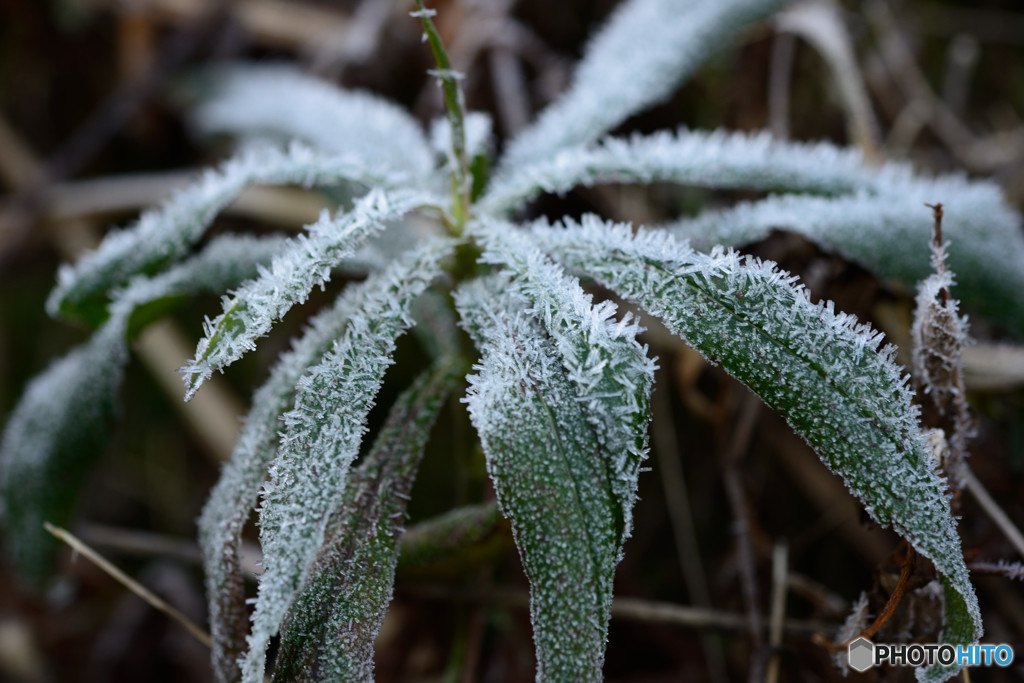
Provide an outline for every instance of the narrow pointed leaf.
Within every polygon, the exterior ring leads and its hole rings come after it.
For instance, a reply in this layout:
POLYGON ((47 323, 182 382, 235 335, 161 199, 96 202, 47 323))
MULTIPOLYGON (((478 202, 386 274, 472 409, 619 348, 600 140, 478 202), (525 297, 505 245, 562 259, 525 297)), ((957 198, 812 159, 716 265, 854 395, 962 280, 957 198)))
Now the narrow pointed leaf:
POLYGON ((613 319, 617 307, 610 301, 592 305, 592 298, 584 293, 578 282, 545 256, 520 230, 510 224, 493 219, 473 224, 474 234, 485 247, 483 261, 505 267, 512 276, 512 287, 532 305, 531 312, 540 319, 553 340, 607 457, 612 485, 621 506, 619 525, 623 538, 628 537, 632 527, 632 514, 640 465, 647 455, 647 424, 649 420, 649 400, 655 366, 635 337, 641 330, 628 313, 618 322, 613 319))
POLYGON ((341 337, 352 314, 361 307, 365 288, 351 286, 332 305, 316 315, 305 332, 278 361, 267 380, 254 394, 251 407, 231 456, 212 491, 199 520, 199 538, 202 549, 209 607, 213 669, 218 681, 223 683, 240 680, 239 658, 245 653, 245 640, 249 625, 241 565, 242 532, 248 518, 255 506, 270 463, 277 451, 280 417, 293 406, 297 383, 305 372, 329 351, 334 340, 341 337))
POLYGON ((967 182, 955 176, 936 179, 894 184, 879 195, 864 192, 842 197, 774 196, 758 202, 740 204, 729 210, 708 212, 664 226, 667 231, 701 249, 717 244, 741 246, 762 239, 773 229, 791 230, 824 248, 858 264, 886 280, 897 281, 910 291, 931 272, 927 249, 894 248, 894 245, 928 244, 932 227, 931 213, 923 204, 944 203, 945 211, 943 231, 952 245, 950 265, 957 275, 956 295, 966 304, 1006 326, 1019 337, 1024 334, 1024 244, 1019 216, 1007 206, 997 187, 988 182, 967 182))
POLYGON ((483 212, 508 213, 541 192, 563 193, 581 184, 671 182, 712 188, 813 193, 829 196, 781 195, 679 220, 662 227, 702 250, 717 245, 739 246, 765 237, 773 228, 793 231, 887 279, 896 280, 911 290, 931 272, 925 250, 891 248, 894 243, 927 243, 931 227, 930 215, 922 205, 941 202, 948 207, 945 231, 957 247, 952 265, 960 277, 958 295, 973 307, 1001 322, 1018 334, 1024 334, 1024 299, 1017 294, 1024 288, 1024 240, 1018 215, 1007 205, 997 186, 987 181, 968 181, 958 174, 934 178, 915 176, 910 165, 891 163, 876 167, 865 163, 860 153, 825 143, 808 144, 779 141, 766 134, 682 131, 607 140, 596 146, 571 148, 524 166, 505 171, 494 179, 479 206, 483 212))
POLYGON ((4 519, 6 549, 22 577, 40 586, 51 570, 52 558, 60 542, 43 531, 43 522, 65 525, 70 518, 82 484, 107 442, 109 429, 115 413, 117 390, 122 380, 128 352, 123 319, 105 326, 88 341, 54 363, 44 372, 32 380, 7 422, 0 447, 0 501, 4 519))
POLYGON ((285 429, 277 456, 270 469, 270 481, 265 485, 259 518, 265 563, 248 643, 249 650, 242 667, 244 682, 259 683, 264 675, 266 648, 306 580, 310 566, 324 541, 328 518, 338 509, 349 467, 357 454, 365 428, 365 420, 391 360, 396 338, 411 324, 411 308, 416 298, 443 272, 441 261, 454 253, 455 241, 435 238, 362 284, 362 305, 351 315, 344 335, 318 365, 311 368, 298 383, 294 408, 283 416, 285 429))
POLYGON ((240 557, 243 528, 256 503, 270 463, 277 451, 281 416, 294 405, 296 386, 303 375, 329 351, 333 342, 342 336, 351 316, 363 307, 368 291, 366 287, 350 287, 343 292, 331 306, 314 316, 303 334, 273 367, 267 380, 254 394, 251 407, 229 461, 224 467, 199 520, 200 544, 203 550, 212 641, 213 668, 218 680, 224 682, 238 680, 240 675, 238 660, 245 650, 245 638, 249 627, 240 557))
POLYGON ((433 169, 433 155, 418 122, 400 107, 374 94, 341 90, 331 83, 320 80, 284 64, 236 64, 210 70, 205 74, 204 85, 209 94, 193 112, 193 121, 206 133, 225 133, 248 137, 260 136, 276 138, 286 142, 296 139, 310 144, 326 152, 349 155, 359 159, 369 168, 405 174, 417 179, 426 177, 433 169))
POLYGON ((672 133, 665 131, 626 138, 607 138, 594 146, 570 147, 527 164, 511 168, 496 176, 481 201, 481 206, 488 211, 503 212, 516 208, 542 192, 562 194, 575 187, 612 183, 648 184, 654 182, 667 182, 721 189, 787 190, 833 195, 865 190, 879 193, 898 185, 907 185, 915 180, 909 165, 892 163, 879 167, 866 164, 860 152, 825 143, 796 143, 777 140, 767 132, 693 131, 682 129, 672 133))
POLYGON ((327 541, 312 567, 309 579, 284 622, 274 680, 337 681, 373 681, 373 645, 392 596, 399 544, 406 515, 406 504, 431 428, 445 399, 465 370, 450 360, 423 376, 395 402, 373 448, 346 481, 341 508, 327 525, 327 541))
POLYGON ((781 0, 633 0, 621 4, 588 45, 567 92, 543 112, 538 121, 513 140, 502 162, 504 168, 512 168, 547 157, 563 148, 591 143, 636 113, 668 97, 708 55, 728 43, 728 39, 751 22, 766 16, 782 5, 781 0))
POLYGON ((132 338, 146 325, 168 309, 164 301, 177 300, 194 293, 223 291, 255 275, 259 268, 270 263, 275 255, 289 242, 284 236, 257 237, 242 235, 224 235, 213 239, 196 255, 155 276, 132 278, 127 287, 113 291, 115 299, 109 307, 113 315, 129 314, 128 337, 132 338))
POLYGON ((169 263, 182 257, 199 240, 218 213, 229 204, 250 184, 300 184, 308 187, 331 185, 349 181, 391 187, 403 184, 405 175, 374 173, 358 160, 315 152, 301 145, 292 145, 286 151, 270 148, 251 150, 227 162, 218 171, 209 171, 193 186, 178 193, 162 207, 147 212, 129 229, 109 233, 98 249, 86 255, 73 265, 63 265, 58 274, 58 283, 46 303, 50 314, 80 318, 91 323, 98 323, 106 317, 105 306, 110 289, 123 285, 134 275, 152 273, 169 263))
POLYGON ((129 356, 127 342, 131 323, 138 332, 144 321, 133 322, 135 311, 162 299, 228 287, 255 273, 258 264, 267 263, 284 240, 225 236, 211 242, 201 253, 154 278, 135 278, 124 290, 118 291, 107 322, 89 339, 32 381, 7 422, 0 451, 0 498, 4 511, 7 545, 17 567, 26 578, 38 582, 46 577, 57 542, 42 529, 43 521, 65 526, 71 517, 77 494, 107 442, 115 410, 117 394, 129 356))
MULTIPOLYGON (((787 421, 844 481, 878 523, 892 527, 934 563, 946 587, 944 643, 966 644, 981 636, 980 613, 963 558, 944 480, 937 474, 935 460, 921 435, 905 376, 892 360, 893 348, 877 351, 882 335, 825 305, 813 304, 794 278, 767 264, 729 252, 697 253, 658 230, 633 235, 627 226, 610 226, 592 215, 580 225, 570 224, 564 229, 537 225, 531 234, 572 269, 583 272, 662 319, 667 327, 748 386, 787 421)), ((942 680, 952 673, 935 668, 926 675, 929 680, 942 680)))
POLYGON ((470 377, 468 402, 471 419, 479 434, 502 512, 509 519, 530 586, 531 619, 537 658, 537 680, 601 681, 613 580, 622 540, 619 528, 620 505, 613 487, 607 456, 562 363, 558 349, 539 324, 528 315, 524 303, 509 293, 505 278, 496 278, 485 284, 478 281, 460 288, 456 301, 465 326, 483 352, 477 374, 470 377))
POLYGON ((351 255, 357 246, 370 236, 384 229, 386 221, 400 218, 406 213, 431 201, 430 197, 421 193, 397 191, 391 194, 375 189, 356 203, 353 209, 332 219, 325 214, 319 221, 309 227, 309 236, 301 235, 294 240, 289 248, 275 257, 269 268, 262 271, 260 276, 243 284, 223 303, 224 313, 205 324, 205 337, 198 343, 195 357, 184 367, 187 401, 215 370, 222 369, 255 347, 255 341, 268 332, 273 324, 295 305, 303 302, 313 288, 328 281, 332 269, 343 259, 351 255))

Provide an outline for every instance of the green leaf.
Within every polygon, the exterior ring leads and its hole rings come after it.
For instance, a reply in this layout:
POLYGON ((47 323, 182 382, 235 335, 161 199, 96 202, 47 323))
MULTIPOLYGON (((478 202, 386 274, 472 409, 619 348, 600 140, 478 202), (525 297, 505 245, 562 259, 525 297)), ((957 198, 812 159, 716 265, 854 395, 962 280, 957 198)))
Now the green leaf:
POLYGON ((695 248, 708 248, 717 244, 740 246, 765 238, 772 230, 789 230, 869 270, 885 280, 899 282, 910 292, 931 273, 927 250, 932 228, 931 213, 924 204, 944 203, 943 233, 951 244, 950 263, 957 276, 955 295, 967 305, 1003 324, 1018 337, 1024 336, 1024 236, 1020 229, 1020 216, 1008 206, 997 186, 990 182, 967 181, 957 175, 904 182, 896 181, 874 193, 863 192, 841 197, 774 196, 758 202, 742 203, 723 211, 713 210, 663 226, 677 238, 688 239, 695 248))
POLYGON ((907 164, 890 163, 877 168, 866 164, 859 152, 826 143, 799 143, 780 141, 766 132, 753 133, 680 129, 675 132, 661 131, 648 135, 635 134, 628 138, 605 138, 595 145, 569 147, 524 165, 505 169, 495 177, 479 204, 483 210, 499 214, 519 207, 542 192, 563 194, 575 187, 614 183, 645 184, 664 182, 720 189, 784 190, 833 195, 869 190, 881 192, 895 184, 906 185, 915 180, 907 164))
POLYGON ((274 673, 274 680, 333 681, 373 681, 373 644, 392 596, 399 541, 406 515, 406 505, 423 451, 441 406, 465 370, 461 365, 450 360, 422 376, 396 402, 371 451, 347 479, 340 510, 334 513, 327 527, 327 540, 310 572, 310 576, 282 626, 281 644, 274 673))
MULTIPOLYGON (((568 223, 564 229, 537 225, 531 234, 573 270, 583 272, 661 319, 668 329, 751 388, 813 447, 828 467, 838 474, 879 524, 891 526, 933 562, 946 588, 944 642, 964 644, 977 640, 983 631, 976 596, 970 583, 944 481, 937 472, 937 462, 922 438, 905 376, 892 360, 893 348, 876 351, 882 335, 833 310, 832 304, 813 304, 794 278, 767 264, 729 252, 697 253, 660 231, 645 231, 634 236, 628 226, 607 224, 590 215, 580 225, 568 223)), ((952 674, 933 669, 926 674, 930 680, 942 680, 952 674)))
POLYGON ((508 527, 504 521, 496 503, 492 502, 463 506, 424 521, 408 529, 402 537, 398 568, 399 575, 419 575, 455 577, 464 577, 470 571, 494 560, 510 549, 508 527))
POLYGON ((231 456, 211 494, 199 519, 199 539, 202 550, 209 605, 213 668, 218 681, 227 682, 240 680, 239 657, 245 653, 245 640, 249 625, 240 559, 243 528, 255 505, 269 465, 277 451, 281 416, 293 406, 297 384, 303 375, 329 351, 334 340, 342 336, 350 318, 363 304, 366 287, 350 287, 329 307, 316 315, 305 332, 278 361, 271 371, 268 379, 254 394, 251 408, 231 456))
POLYGON ((537 656, 537 680, 600 681, 612 595, 612 585, 622 540, 620 533, 620 503, 613 489, 609 459, 563 366, 556 345, 526 312, 525 305, 508 294, 508 283, 500 277, 484 283, 476 281, 457 290, 457 304, 465 326, 483 352, 477 375, 471 375, 468 402, 471 419, 479 434, 503 514, 509 519, 530 586, 531 617, 537 656))
POLYGON ((294 408, 283 416, 284 429, 278 453, 270 468, 270 480, 265 486, 259 521, 264 555, 264 572, 261 578, 251 632, 248 638, 249 651, 242 666, 243 681, 260 683, 264 674, 267 647, 308 576, 310 567, 324 541, 328 519, 339 507, 349 467, 358 453, 367 416, 391 359, 396 339, 411 323, 411 307, 418 296, 443 272, 442 261, 452 255, 457 242, 434 237, 361 285, 361 306, 351 314, 344 334, 320 363, 310 369, 298 384, 294 408))
POLYGON ((42 530, 43 520, 66 527, 73 511, 77 494, 108 441, 118 391, 129 356, 126 339, 154 319, 153 302, 167 303, 194 293, 225 288, 255 273, 258 265, 267 263, 284 242, 280 239, 227 236, 214 239, 202 252, 153 278, 137 277, 115 295, 107 322, 85 343, 81 345, 32 381, 7 423, 0 452, 0 488, 6 513, 9 549, 22 575, 38 583, 47 576, 57 544, 54 538, 42 530), (139 309, 148 311, 145 319, 138 315, 139 309))
POLYGON ((485 248, 481 261, 505 267, 512 276, 512 288, 532 304, 532 313, 540 319, 556 345, 563 364, 605 452, 611 472, 610 478, 621 508, 618 525, 623 539, 630 535, 640 464, 646 458, 650 392, 653 382, 654 364, 636 338, 640 330, 628 313, 619 321, 614 320, 615 304, 606 301, 595 305, 575 279, 565 275, 561 268, 538 250, 536 244, 511 224, 496 220, 482 220, 470 225, 472 233, 485 248))
POLYGON ((82 487, 96 460, 106 446, 116 406, 117 393, 128 357, 124 320, 108 323, 90 339, 32 380, 7 423, 0 448, 0 490, 7 550, 22 577, 40 587, 48 576, 59 542, 43 530, 44 521, 66 527, 82 487))
POLYGON ((200 239, 219 212, 230 203, 250 184, 300 184, 306 186, 327 186, 349 181, 388 187, 402 185, 404 176, 374 172, 357 159, 322 154, 295 143, 285 151, 269 148, 254 149, 224 163, 219 170, 206 172, 193 186, 178 193, 161 207, 144 213, 130 229, 109 232, 97 250, 87 254, 73 265, 63 265, 58 274, 58 283, 48 299, 47 308, 51 315, 62 315, 98 325, 106 316, 105 306, 111 290, 125 284, 135 275, 153 274, 166 265, 182 257, 200 239))
POLYGON ((325 213, 317 224, 309 226, 310 236, 301 235, 275 257, 270 267, 262 271, 259 277, 245 283, 223 302, 224 313, 205 324, 205 337, 198 343, 195 356, 183 369, 187 400, 191 398, 206 379, 254 348, 257 339, 269 332, 273 324, 295 305, 303 302, 313 288, 328 282, 332 270, 344 259, 352 255, 358 245, 372 235, 384 229, 387 221, 397 219, 413 209, 431 203, 432 197, 417 192, 399 191, 388 193, 375 188, 357 202, 352 210, 331 219, 325 213))
POLYGON ((512 140, 502 160, 502 168, 513 168, 548 157, 564 148, 589 144, 637 113, 667 98, 712 53, 728 45, 731 38, 748 24, 769 15, 782 4, 781 0, 632 0, 620 4, 599 32, 592 37, 567 89, 562 97, 544 110, 538 120, 512 140))

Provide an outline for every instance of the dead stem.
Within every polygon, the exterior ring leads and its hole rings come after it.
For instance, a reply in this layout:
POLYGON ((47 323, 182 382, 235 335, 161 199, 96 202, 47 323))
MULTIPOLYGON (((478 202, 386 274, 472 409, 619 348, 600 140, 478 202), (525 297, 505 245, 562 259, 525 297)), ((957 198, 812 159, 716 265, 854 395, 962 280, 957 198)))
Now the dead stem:
POLYGON ((789 570, 788 547, 785 542, 779 542, 774 546, 772 558, 772 585, 771 606, 769 622, 769 639, 770 659, 764 679, 765 683, 777 683, 779 672, 779 657, 778 652, 782 644, 785 609, 789 570))
POLYGON ((907 584, 913 572, 916 553, 910 543, 906 544, 907 552, 899 579, 883 609, 872 624, 861 632, 860 637, 871 638, 891 619, 905 592, 907 584))
MULTIPOLYGON (((712 605, 706 574, 702 566, 688 490, 680 461, 681 455, 675 431, 672 427, 675 423, 667 393, 668 381, 663 389, 654 391, 652 397, 652 440, 679 563, 690 600, 697 607, 708 608, 712 605)), ((701 634, 701 644, 708 666, 708 679, 714 681, 727 681, 727 671, 723 652, 720 643, 710 635, 701 634)))
POLYGON ((44 522, 43 526, 51 534, 68 545, 76 552, 82 555, 123 585, 158 610, 165 613, 180 624, 194 637, 207 647, 211 647, 212 642, 209 634, 198 626, 182 613, 127 575, 91 548, 65 529, 53 525, 48 522, 44 522))
POLYGON ((759 606, 760 598, 757 586, 756 558, 751 539, 746 497, 739 468, 743 454, 747 451, 760 410, 760 399, 752 393, 744 392, 738 411, 738 419, 733 428, 732 438, 722 448, 721 462, 723 478, 733 518, 733 531, 736 538, 741 586, 745 604, 752 647, 755 652, 763 647, 763 626, 759 606))

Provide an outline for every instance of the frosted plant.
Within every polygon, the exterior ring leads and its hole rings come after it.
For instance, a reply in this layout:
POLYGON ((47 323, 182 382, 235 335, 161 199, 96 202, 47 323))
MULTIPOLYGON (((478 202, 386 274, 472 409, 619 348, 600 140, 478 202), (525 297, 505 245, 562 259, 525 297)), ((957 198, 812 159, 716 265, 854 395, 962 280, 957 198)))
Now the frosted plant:
MULTIPOLYGON (((50 312, 101 325, 92 340, 37 378, 8 422, 3 442, 3 510, 11 554, 25 574, 44 574, 51 553, 38 524, 71 516, 70 492, 47 487, 54 470, 74 471, 77 486, 90 463, 78 445, 102 435, 127 353, 126 339, 148 319, 132 316, 150 302, 203 289, 233 287, 182 370, 186 396, 247 352, 290 310, 341 269, 360 268, 367 275, 314 317, 255 393, 243 430, 199 521, 210 610, 214 670, 219 681, 262 681, 271 638, 281 635, 274 675, 279 680, 368 680, 373 676, 372 644, 390 599, 407 495, 439 407, 472 363, 466 404, 529 582, 538 680, 601 680, 615 567, 630 535, 639 474, 645 457, 655 361, 637 338, 641 322, 583 289, 592 280, 637 306, 754 391, 807 441, 880 524, 892 527, 934 564, 944 595, 943 642, 972 643, 982 635, 981 617, 963 558, 945 480, 921 431, 906 378, 878 333, 825 303, 813 303, 795 277, 730 249, 776 228, 793 230, 892 281, 913 285, 928 274, 930 223, 921 203, 943 201, 961 297, 1019 334, 1024 330, 1024 245, 1014 216, 992 184, 958 177, 921 178, 905 165, 870 166, 855 152, 824 144, 789 144, 756 134, 680 130, 620 139, 605 136, 625 119, 670 93, 716 44, 777 8, 777 0, 633 0, 623 3, 588 47, 569 90, 492 163, 489 117, 465 111, 458 79, 425 7, 417 11, 437 64, 447 115, 427 136, 409 116, 372 95, 343 92, 281 66, 230 66, 210 72, 210 97, 196 112, 198 128, 244 137, 248 149, 60 273, 50 312), (773 192, 767 198, 649 228, 613 223, 598 216, 517 224, 516 213, 539 194, 593 184, 653 181, 773 192), (301 184, 357 198, 284 242, 216 241, 189 259, 216 214, 249 184, 301 184), (368 418, 401 334, 420 330, 435 364, 394 403, 385 427, 369 435, 368 418), (242 529, 257 509, 264 569, 250 616, 239 562, 242 529)), ((919 670, 921 680, 946 680, 955 668, 919 670)))

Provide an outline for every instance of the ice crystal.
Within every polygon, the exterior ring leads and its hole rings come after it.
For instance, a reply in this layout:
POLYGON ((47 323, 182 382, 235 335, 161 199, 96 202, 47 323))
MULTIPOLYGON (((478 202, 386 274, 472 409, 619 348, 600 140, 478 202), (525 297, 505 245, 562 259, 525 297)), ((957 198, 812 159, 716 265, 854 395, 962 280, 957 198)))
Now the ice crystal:
POLYGON ((946 246, 942 236, 944 212, 942 203, 932 206, 935 223, 934 236, 930 243, 932 274, 919 285, 911 332, 913 344, 912 365, 915 386, 924 394, 921 400, 930 406, 938 415, 932 415, 931 424, 943 427, 948 433, 948 449, 942 459, 942 465, 954 491, 962 490, 964 483, 964 472, 968 438, 972 435, 971 418, 965 394, 962 353, 968 341, 968 319, 959 315, 959 304, 950 291, 954 284, 953 275, 948 269, 946 246))
POLYGON ((590 42, 566 93, 544 111, 536 122, 514 139, 502 161, 503 168, 514 168, 545 157, 566 147, 589 144, 635 113, 669 96, 705 57, 746 24, 768 14, 781 5, 781 0, 720 0, 713 2, 694 0, 635 0, 620 4, 605 26, 590 42))
POLYGON ((255 340, 267 333, 275 322, 295 304, 303 302, 312 288, 327 282, 334 265, 354 252, 356 247, 374 233, 383 229, 387 221, 399 218, 416 207, 434 202, 433 198, 418 192, 398 191, 391 194, 375 189, 359 200, 350 212, 340 212, 333 220, 325 213, 318 222, 308 227, 309 235, 300 235, 255 279, 244 284, 223 302, 224 312, 214 320, 205 322, 205 336, 198 344, 195 357, 185 368, 186 398, 190 398, 213 371, 221 369, 255 347, 255 340))
POLYGON ((398 539, 403 529, 407 499, 432 426, 448 392, 452 389, 462 365, 449 359, 422 377, 397 400, 373 448, 346 481, 341 507, 327 524, 327 541, 318 555, 309 581, 295 601, 282 630, 283 635, 275 669, 275 679, 288 680, 308 677, 310 672, 317 672, 321 677, 338 681, 373 681, 373 644, 391 598, 398 553, 398 539))
POLYGON ((227 162, 217 171, 209 171, 194 185, 178 193, 161 208, 147 212, 129 229, 108 234, 99 248, 83 257, 73 266, 63 265, 58 274, 58 283, 46 304, 51 315, 64 314, 92 318, 103 317, 94 311, 81 310, 102 305, 104 296, 113 288, 123 285, 129 278, 140 273, 151 272, 183 256, 202 236, 217 214, 232 201, 249 184, 298 184, 306 187, 332 185, 350 181, 386 187, 403 184, 406 174, 375 172, 356 159, 324 154, 294 143, 285 150, 263 147, 250 150, 227 162))
POLYGON ((481 438, 502 511, 510 521, 530 586, 531 612, 537 656, 537 680, 600 681, 611 598, 612 580, 622 539, 616 531, 621 502, 614 491, 617 473, 564 366, 556 344, 529 315, 524 301, 512 293, 503 277, 477 281, 460 288, 456 300, 463 323, 482 351, 481 362, 471 379, 468 401, 471 418, 481 438))
POLYGON ((284 429, 277 454, 270 467, 270 481, 264 485, 260 516, 261 542, 264 552, 264 569, 248 641, 249 649, 242 668, 243 680, 258 683, 263 678, 267 644, 278 629, 307 577, 311 565, 324 540, 328 517, 337 510, 349 466, 356 455, 365 429, 365 420, 390 361, 396 338, 410 325, 413 300, 442 272, 441 260, 453 251, 454 242, 440 239, 430 241, 359 286, 364 289, 360 308, 352 312, 343 336, 320 362, 308 370, 298 382, 294 407, 283 416, 284 429))
POLYGON ((354 156, 369 168, 406 175, 415 181, 423 180, 434 170, 430 149, 419 125, 406 111, 376 95, 340 90, 329 83, 313 78, 290 66, 239 64, 217 68, 207 74, 210 95, 194 112, 195 125, 203 131, 288 140, 300 140, 328 152, 354 156))
POLYGON ((627 314, 617 321, 613 317, 617 308, 610 301, 594 305, 575 279, 567 275, 517 230, 503 221, 491 220, 474 224, 474 234, 485 247, 483 261, 505 267, 512 276, 512 287, 530 302, 532 314, 537 316, 553 339, 570 379, 576 387, 581 401, 612 466, 612 485, 621 506, 620 531, 623 537, 628 536, 632 528, 631 512, 635 499, 639 468, 647 453, 647 424, 649 417, 649 400, 655 366, 635 337, 642 330, 627 314))
POLYGON ((892 362, 893 348, 878 349, 882 335, 844 315, 835 313, 831 302, 815 305, 792 277, 769 264, 718 249, 709 254, 698 253, 661 231, 644 231, 634 236, 627 225, 610 225, 590 215, 580 225, 569 222, 562 229, 536 224, 531 235, 571 269, 587 274, 655 316, 710 360, 742 381, 785 418, 843 480, 879 523, 892 526, 935 564, 947 588, 947 637, 953 642, 971 642, 981 635, 981 623, 975 596, 968 579, 943 480, 939 478, 918 427, 916 411, 900 369, 892 362))
POLYGON ((956 381, 955 374, 962 370, 962 350, 967 341, 967 320, 958 314, 956 300, 943 297, 940 292, 953 286, 952 274, 944 271, 931 276, 922 282, 918 292, 915 322, 912 328, 914 343, 914 369, 923 391, 927 393, 942 414, 951 409, 954 396, 963 389, 962 382, 956 381))

